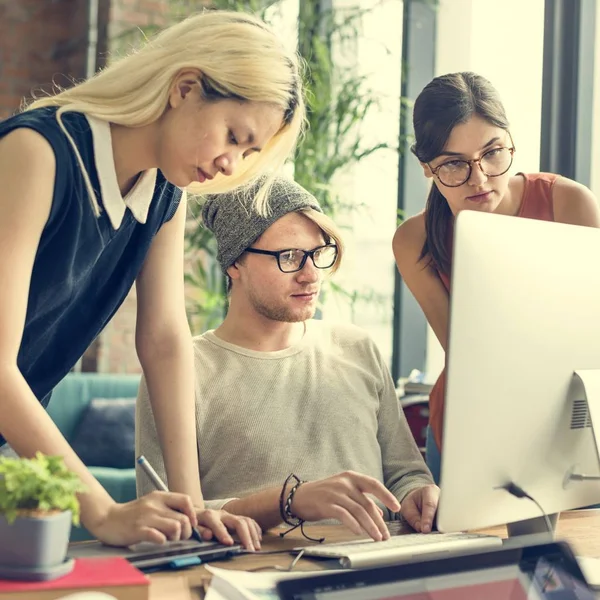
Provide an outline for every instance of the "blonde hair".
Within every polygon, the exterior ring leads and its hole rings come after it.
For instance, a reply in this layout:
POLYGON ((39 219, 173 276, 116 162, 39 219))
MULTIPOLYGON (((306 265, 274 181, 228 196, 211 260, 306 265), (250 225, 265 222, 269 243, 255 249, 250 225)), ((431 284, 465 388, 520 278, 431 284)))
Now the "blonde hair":
POLYGON ((333 243, 337 245, 338 251, 337 260, 329 272, 332 276, 338 270, 341 265, 345 250, 345 246, 340 228, 335 223, 330 217, 323 213, 311 208, 304 208, 296 212, 303 215, 313 222, 318 227, 322 230, 326 243, 333 243))
MULTIPOLYGON (((96 215, 100 212, 96 196, 76 145, 65 127, 60 116, 66 112, 80 112, 108 122, 131 127, 144 126, 156 121, 167 108, 169 94, 175 78, 182 70, 195 69, 201 71, 200 85, 206 99, 212 101, 226 98, 271 103, 284 111, 283 125, 261 152, 248 157, 230 177, 218 175, 198 188, 190 186, 190 192, 222 193, 252 182, 265 173, 275 173, 292 153, 305 124, 305 111, 300 70, 300 60, 296 53, 286 50, 281 40, 259 19, 248 14, 228 11, 206 11, 165 29, 136 51, 113 63, 86 81, 53 95, 35 100, 25 110, 51 106, 58 107, 56 119, 75 150, 96 215)), ((272 177, 268 175, 255 201, 259 212, 267 211, 267 199, 272 177)))

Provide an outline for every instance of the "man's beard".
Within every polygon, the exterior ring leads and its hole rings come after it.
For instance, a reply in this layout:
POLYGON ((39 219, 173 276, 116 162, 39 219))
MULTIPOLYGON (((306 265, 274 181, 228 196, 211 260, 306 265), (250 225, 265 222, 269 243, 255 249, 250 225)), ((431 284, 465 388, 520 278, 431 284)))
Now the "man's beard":
POLYGON ((288 306, 282 305, 268 304, 254 294, 251 293, 249 298, 252 305, 256 312, 264 317, 274 321, 292 323, 305 321, 312 318, 316 311, 316 307, 312 304, 294 309, 288 306))

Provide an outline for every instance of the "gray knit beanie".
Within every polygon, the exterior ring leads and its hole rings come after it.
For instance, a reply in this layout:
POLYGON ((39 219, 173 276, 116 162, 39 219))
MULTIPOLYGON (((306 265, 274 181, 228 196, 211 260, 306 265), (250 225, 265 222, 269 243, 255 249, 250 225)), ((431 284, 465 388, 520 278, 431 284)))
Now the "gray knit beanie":
POLYGON ((257 213, 253 200, 266 179, 262 177, 254 184, 223 194, 208 195, 203 206, 202 213, 204 225, 214 233, 218 248, 217 258, 224 273, 271 225, 286 214, 306 208, 322 211, 315 197, 294 181, 284 176, 277 176, 269 190, 267 198, 268 209, 265 217, 257 213))

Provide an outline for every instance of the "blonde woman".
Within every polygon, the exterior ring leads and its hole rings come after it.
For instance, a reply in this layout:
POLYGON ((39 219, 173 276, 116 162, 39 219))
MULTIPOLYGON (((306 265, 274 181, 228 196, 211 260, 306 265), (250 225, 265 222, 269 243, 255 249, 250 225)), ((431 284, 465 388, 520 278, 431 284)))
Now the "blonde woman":
POLYGON ((191 526, 199 525, 204 536, 232 543, 229 531, 235 531, 248 548, 260 547, 260 530, 254 521, 219 511, 204 510, 198 472, 194 403, 192 343, 184 309, 183 252, 186 199, 180 188, 196 185, 201 192, 223 193, 278 168, 293 150, 305 117, 297 60, 261 21, 245 14, 214 11, 192 17, 164 31, 137 51, 73 88, 35 101, 23 112, 0 123, 0 278, 3 286, 0 307, 0 444, 7 442, 19 455, 30 456, 37 451, 65 456, 66 464, 80 476, 90 491, 80 496, 82 522, 99 540, 118 546, 144 541, 162 542, 191 536, 191 526), (80 461, 45 411, 53 387, 65 376, 121 304, 135 281, 137 290, 136 348, 147 382, 171 492, 155 492, 130 503, 116 504, 80 461))

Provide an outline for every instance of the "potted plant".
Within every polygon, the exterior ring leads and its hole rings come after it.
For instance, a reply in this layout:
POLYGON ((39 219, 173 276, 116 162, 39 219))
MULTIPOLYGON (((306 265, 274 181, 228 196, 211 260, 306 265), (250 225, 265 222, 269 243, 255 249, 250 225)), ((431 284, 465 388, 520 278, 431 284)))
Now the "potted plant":
POLYGON ((79 525, 79 505, 77 493, 85 491, 85 487, 76 475, 69 470, 60 456, 47 456, 38 451, 33 459, 22 458, 0 457, 0 569, 30 570, 50 569, 64 563, 72 524, 79 525))

